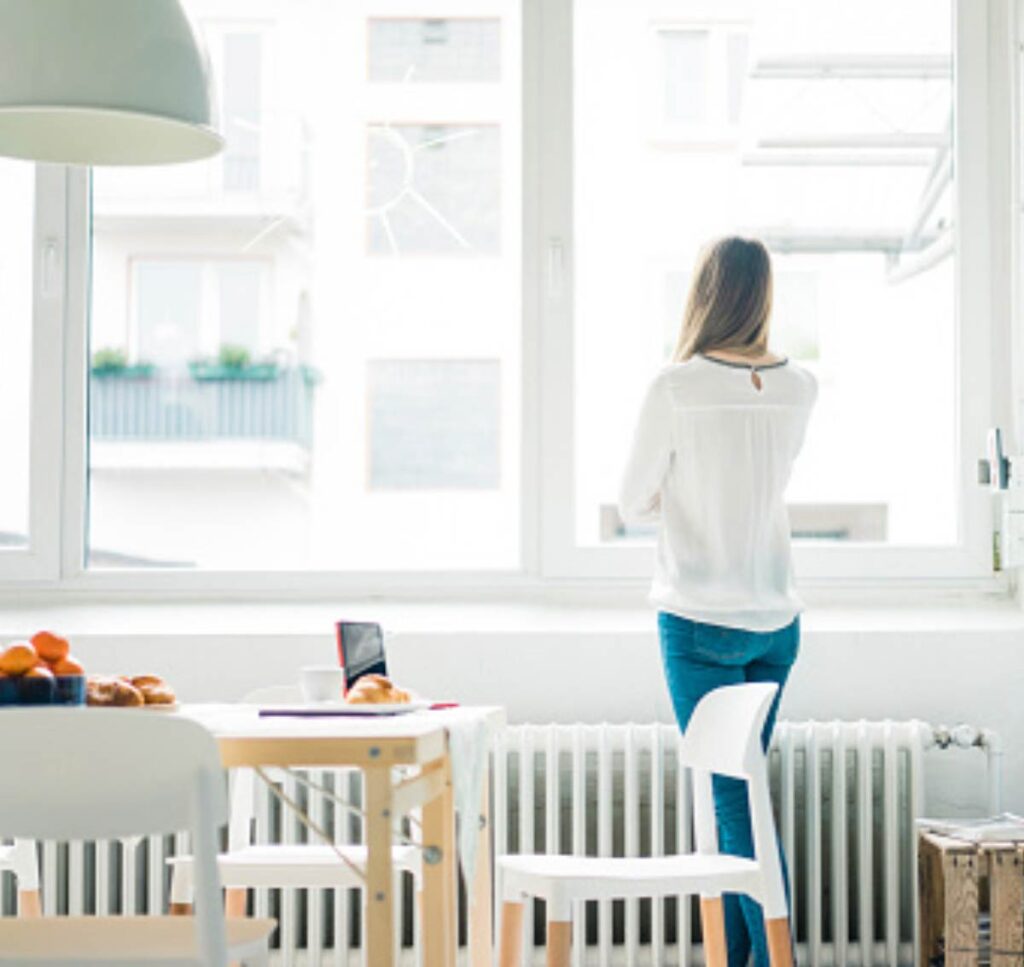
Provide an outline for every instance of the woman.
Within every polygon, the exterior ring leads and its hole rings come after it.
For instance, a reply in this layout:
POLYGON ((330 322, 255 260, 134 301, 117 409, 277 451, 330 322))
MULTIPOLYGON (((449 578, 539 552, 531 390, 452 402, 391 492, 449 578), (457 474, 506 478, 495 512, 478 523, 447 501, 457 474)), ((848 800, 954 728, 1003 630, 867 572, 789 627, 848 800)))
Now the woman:
MULTIPOLYGON (((817 393, 813 376, 768 349, 772 280, 770 258, 761 242, 731 236, 713 243, 701 256, 690 292, 673 361, 655 377, 644 402, 620 496, 620 512, 625 522, 659 521, 658 553, 651 597, 656 606, 664 667, 677 719, 684 730, 700 697, 716 687, 750 681, 774 681, 783 687, 798 650, 800 605, 793 588, 788 520, 783 496, 817 393)), ((753 952, 756 967, 769 967, 761 907, 748 897, 725 896, 725 919, 729 967, 743 967, 753 952)), ((721 850, 738 855, 754 855, 745 782, 715 775, 714 792, 721 850)), ((770 712, 762 739, 766 749, 778 709, 778 697, 770 712)))

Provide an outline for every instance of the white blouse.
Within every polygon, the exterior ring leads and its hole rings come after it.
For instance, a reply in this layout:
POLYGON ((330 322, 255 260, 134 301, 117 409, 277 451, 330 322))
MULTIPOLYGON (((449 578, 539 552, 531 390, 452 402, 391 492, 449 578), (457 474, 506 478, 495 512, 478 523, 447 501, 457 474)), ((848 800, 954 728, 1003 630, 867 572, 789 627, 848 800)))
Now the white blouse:
POLYGON ((658 374, 646 394, 620 493, 619 510, 625 523, 660 521, 657 554, 651 600, 658 608, 695 621, 755 631, 772 631, 788 625, 802 609, 793 587, 788 516, 783 498, 793 464, 803 444, 808 419, 817 394, 816 380, 809 372, 788 361, 757 367, 755 375, 749 366, 695 356, 685 362, 669 365, 658 374))

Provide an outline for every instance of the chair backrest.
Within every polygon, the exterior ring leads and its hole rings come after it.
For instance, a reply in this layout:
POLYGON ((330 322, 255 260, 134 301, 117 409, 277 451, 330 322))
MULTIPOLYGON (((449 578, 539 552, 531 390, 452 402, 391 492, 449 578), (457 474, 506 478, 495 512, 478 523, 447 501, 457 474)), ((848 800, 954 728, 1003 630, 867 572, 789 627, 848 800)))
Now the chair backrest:
POLYGON ((701 699, 693 712, 684 734, 680 751, 682 761, 694 768, 723 775, 746 779, 758 774, 764 763, 761 737, 767 715, 778 690, 776 683, 748 683, 714 689, 701 699))
POLYGON ((98 839, 179 831, 193 826, 198 783, 211 779, 208 821, 220 826, 227 816, 218 748, 211 734, 196 722, 173 715, 136 709, 39 709, 7 709, 0 712, 0 767, 8 774, 0 798, 0 832, 7 836, 42 839, 98 839))
POLYGON ((749 683, 715 689, 703 697, 693 712, 682 741, 679 758, 694 771, 694 820, 698 850, 704 854, 719 851, 711 779, 713 773, 747 780, 755 859, 760 869, 761 881, 760 900, 769 919, 787 916, 788 906, 770 799, 766 763, 761 738, 767 716, 778 691, 776 683, 749 683))
POLYGON ((192 833, 195 871, 195 929, 201 962, 212 967, 227 967, 227 948, 217 864, 218 828, 226 820, 227 806, 219 753, 214 737, 197 722, 173 715, 137 709, 47 708, 0 710, 0 746, 6 776, 0 795, 0 834, 35 839, 103 839, 184 831, 192 833))

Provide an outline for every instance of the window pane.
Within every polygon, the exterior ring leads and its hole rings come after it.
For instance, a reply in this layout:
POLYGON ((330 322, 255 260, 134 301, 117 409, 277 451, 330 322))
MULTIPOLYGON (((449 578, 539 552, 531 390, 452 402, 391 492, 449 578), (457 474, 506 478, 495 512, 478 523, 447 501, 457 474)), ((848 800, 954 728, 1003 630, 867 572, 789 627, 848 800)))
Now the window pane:
POLYGON ((226 141, 224 156, 224 186, 226 191, 255 191, 259 186, 259 160, 262 65, 262 45, 260 34, 231 32, 224 36, 223 101, 223 125, 226 141))
POLYGON ((90 389, 89 566, 288 570, 510 568, 519 560, 520 268, 520 93, 518 52, 501 71, 498 37, 506 47, 520 35, 518 3, 487 1, 486 18, 468 21, 422 18, 395 42, 435 85, 381 84, 366 62, 366 39, 398 23, 381 17, 390 3, 299 4, 286 0, 261 4, 258 18, 224 17, 221 0, 191 0, 185 5, 209 43, 229 144, 224 158, 157 169, 98 169, 94 172, 92 345, 95 351, 90 389))
POLYGON ((149 362, 170 368, 182 366, 198 354, 200 347, 200 324, 202 263, 195 261, 180 262, 141 260, 136 267, 136 324, 138 352, 136 362, 149 362))
POLYGON ((620 1, 575 3, 575 238, 577 535, 583 544, 622 536, 613 509, 618 480, 643 388, 675 346, 692 268, 704 242, 727 233, 760 236, 772 249, 776 283, 771 337, 776 348, 816 372, 820 387, 819 403, 789 493, 794 531, 812 538, 941 545, 957 540, 956 394, 957 384, 952 147, 952 10, 949 0, 851 4, 837 0, 766 0, 750 7, 746 20, 708 21, 706 5, 676 3, 669 23, 661 3, 620 1), (665 136, 665 120, 698 122, 702 103, 718 135, 699 144, 665 136), (645 59, 656 66, 644 88, 645 59), (665 103, 665 118, 646 106, 665 103))
POLYGON ((29 425, 32 346, 33 245, 35 177, 33 164, 0 159, 0 285, 0 321, 4 350, 0 357, 0 449, 4 454, 4 466, 0 478, 0 550, 27 546, 29 525, 29 425))
POLYGON ((437 254, 472 253, 497 254, 499 247, 501 226, 500 191, 501 145, 497 126, 458 127, 446 125, 371 126, 368 131, 369 170, 367 208, 370 252, 377 254, 437 254))
POLYGON ((376 82, 491 82, 499 80, 501 71, 500 52, 500 21, 495 19, 371 19, 369 23, 369 78, 376 82))
POLYGON ((263 302, 263 284, 265 269, 262 264, 242 261, 224 261, 217 266, 217 276, 219 284, 219 341, 221 345, 241 347, 254 357, 260 352, 261 321, 263 302))
POLYGON ((383 361, 370 364, 370 433, 371 449, 370 484, 372 489, 495 489, 499 486, 500 364, 496 361, 383 361))
POLYGON ((708 91, 708 34, 704 32, 672 30, 660 32, 664 85, 664 112, 666 121, 680 123, 698 123, 706 120, 708 91))

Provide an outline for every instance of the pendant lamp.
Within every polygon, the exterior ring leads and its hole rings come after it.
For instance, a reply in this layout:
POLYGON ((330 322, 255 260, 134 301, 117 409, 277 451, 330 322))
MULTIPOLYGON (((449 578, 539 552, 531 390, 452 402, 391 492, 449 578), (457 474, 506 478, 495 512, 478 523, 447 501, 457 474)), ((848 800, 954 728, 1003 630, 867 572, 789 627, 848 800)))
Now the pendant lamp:
POLYGON ((196 160, 216 154, 224 145, 212 122, 210 77, 207 58, 178 0, 0 0, 0 155, 46 162, 88 165, 145 165, 196 160))

